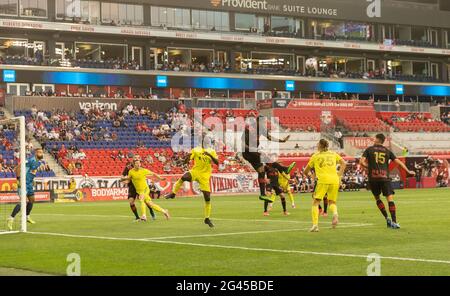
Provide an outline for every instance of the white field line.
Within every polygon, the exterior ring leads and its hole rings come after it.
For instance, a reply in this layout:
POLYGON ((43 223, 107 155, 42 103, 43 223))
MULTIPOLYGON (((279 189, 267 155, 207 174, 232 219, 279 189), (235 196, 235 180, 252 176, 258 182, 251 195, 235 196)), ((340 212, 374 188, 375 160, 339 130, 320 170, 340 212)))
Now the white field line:
MULTIPOLYGON (((262 248, 245 247, 224 245, 208 244, 195 243, 171 241, 152 239, 126 238, 105 237, 99 236, 75 235, 58 233, 30 232, 27 234, 38 235, 59 236, 64 237, 79 238, 98 239, 120 241, 136 241, 152 243, 169 244, 210 248, 231 249, 238 250, 251 251, 280 253, 309 255, 326 256, 341 257, 362 258, 366 259, 367 255, 343 253, 320 252, 297 250, 272 249, 262 248)), ((384 256, 380 256, 381 259, 400 261, 418 262, 429 263, 446 264, 450 265, 450 261, 446 260, 427 259, 402 257, 384 256)))
MULTIPOLYGON (((310 228, 298 228, 294 229, 281 229, 265 230, 249 231, 239 232, 207 234, 190 235, 178 236, 153 237, 147 238, 123 238, 123 240, 132 241, 134 240, 139 241, 148 241, 169 239, 188 238, 202 238, 207 237, 228 236, 243 235, 250 234, 273 233, 283 232, 304 231, 308 230, 310 228)), ((27 232, 31 234, 44 235, 54 236, 71 237, 90 238, 95 239, 116 240, 120 240, 121 238, 108 237, 100 236, 80 235, 76 234, 54 233, 50 232, 27 232)), ((338 228, 363 227, 370 226, 373 224, 357 224, 353 225, 341 226, 338 228)))
MULTIPOLYGON (((277 219, 270 219, 270 218, 266 220, 262 219, 244 219, 222 218, 214 218, 213 216, 212 220, 223 221, 246 222, 264 222, 269 223, 276 222, 289 223, 308 224, 312 221, 289 220, 277 219)), ((131 220, 134 218, 130 215, 126 216, 127 215, 114 215, 82 214, 54 214, 51 213, 47 214, 33 214, 33 216, 62 216, 66 217, 70 216, 77 217, 81 217, 111 218, 109 217, 116 218, 126 218, 131 220)), ((174 220, 180 219, 189 220, 201 220, 204 218, 198 217, 200 218, 192 217, 180 217, 176 216, 170 218, 174 220)), ((339 225, 360 225, 360 223, 352 222, 340 222, 339 225)), ((318 223, 329 223, 322 221, 318 223)))
POLYGON ((0 235, 4 235, 8 234, 19 233, 19 231, 0 231, 0 235))

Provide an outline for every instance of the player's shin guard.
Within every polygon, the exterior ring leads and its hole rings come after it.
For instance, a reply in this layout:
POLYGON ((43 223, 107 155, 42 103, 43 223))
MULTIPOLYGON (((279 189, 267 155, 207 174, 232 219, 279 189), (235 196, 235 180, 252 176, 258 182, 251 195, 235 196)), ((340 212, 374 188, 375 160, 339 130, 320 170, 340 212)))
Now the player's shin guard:
POLYGON ((317 205, 313 205, 312 208, 312 221, 313 225, 318 225, 319 217, 319 209, 317 205))
POLYGON ((294 197, 293 193, 290 191, 287 193, 290 200, 291 204, 294 204, 295 203, 294 198, 294 197))
POLYGON ((331 210, 332 215, 336 215, 338 214, 337 205, 333 203, 334 204, 330 204, 329 206, 330 212, 331 210))
POLYGON ((26 215, 29 216, 33 208, 34 203, 32 202, 28 202, 26 206, 26 215))
POLYGON ((147 206, 148 208, 151 216, 154 218, 155 218, 155 214, 152 208, 148 205, 147 206))
MULTIPOLYGON (((324 201, 324 205, 323 209, 324 213, 327 213, 328 207, 328 199, 326 198, 324 198, 323 203, 324 201)), ((330 208, 331 210, 331 205, 330 208)))
POLYGON ((141 213, 141 217, 146 216, 146 211, 147 207, 145 202, 144 200, 140 200, 141 213))
POLYGON ((376 199, 377 206, 384 217, 386 220, 388 217, 387 212, 384 204, 382 200, 379 197, 377 198, 376 199))
POLYGON ((21 205, 19 204, 17 204, 13 210, 11 216, 12 218, 16 218, 14 217, 19 213, 21 209, 21 205))
POLYGON ((166 211, 158 205, 154 203, 152 203, 151 208, 156 211, 163 213, 166 211))
POLYGON ((204 214, 205 218, 210 218, 212 206, 210 201, 205 201, 204 206, 204 214))
POLYGON ((135 216, 136 220, 137 219, 141 218, 139 217, 137 209, 135 205, 130 205, 131 210, 135 216))
POLYGON ((281 199, 281 200, 283 211, 284 212, 288 211, 286 209, 286 199, 284 197, 279 199, 281 199))
POLYGON ((389 206, 389 209, 392 221, 395 223, 397 223, 396 216, 396 206, 394 202, 393 201, 389 201, 391 202, 388 202, 389 206))
POLYGON ((184 181, 180 178, 175 184, 172 191, 173 194, 177 194, 180 189, 181 189, 183 182, 184 181))
POLYGON ((265 196, 266 194, 266 184, 265 173, 263 172, 258 172, 258 181, 260 189, 260 194, 261 196, 265 196))

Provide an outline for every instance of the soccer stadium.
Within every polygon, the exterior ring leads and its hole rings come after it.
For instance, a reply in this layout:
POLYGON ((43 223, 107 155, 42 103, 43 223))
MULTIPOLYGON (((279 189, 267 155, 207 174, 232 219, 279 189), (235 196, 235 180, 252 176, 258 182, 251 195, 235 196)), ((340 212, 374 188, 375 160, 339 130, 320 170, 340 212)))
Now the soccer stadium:
POLYGON ((442 0, 61 0, 0 0, 0 275, 121 276, 450 276, 449 164, 450 160, 450 1, 442 0))

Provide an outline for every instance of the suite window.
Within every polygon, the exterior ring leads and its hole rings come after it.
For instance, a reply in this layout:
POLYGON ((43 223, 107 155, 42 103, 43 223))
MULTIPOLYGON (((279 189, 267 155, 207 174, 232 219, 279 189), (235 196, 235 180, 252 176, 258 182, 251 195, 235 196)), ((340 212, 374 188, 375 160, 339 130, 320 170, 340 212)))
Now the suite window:
POLYGON ((189 9, 174 8, 151 6, 151 26, 157 26, 171 28, 183 28, 187 29, 191 28, 191 15, 189 9))
POLYGON ((253 29, 251 28, 256 28, 257 26, 257 20, 256 15, 252 14, 248 14, 236 13, 235 16, 235 26, 237 30, 246 30, 248 31, 253 29))
POLYGON ((297 28, 296 27, 296 23, 294 18, 287 17, 273 16, 271 18, 271 25, 272 31, 279 32, 295 33, 297 28))
POLYGON ((79 20, 83 22, 88 22, 92 24, 98 24, 100 19, 100 2, 96 1, 91 1, 69 0, 56 0, 56 19, 79 20))
POLYGON ((17 16, 18 14, 18 0, 0 0, 0 15, 8 15, 17 16))
POLYGON ((198 10, 192 10, 192 25, 194 29, 205 30, 230 31, 229 24, 229 13, 227 12, 212 11, 198 10))
POLYGON ((20 15, 26 17, 43 17, 41 18, 47 17, 47 0, 20 0, 20 15))
POLYGON ((102 3, 102 22, 115 25, 143 25, 144 21, 143 14, 143 6, 141 5, 128 4, 118 3, 102 3))

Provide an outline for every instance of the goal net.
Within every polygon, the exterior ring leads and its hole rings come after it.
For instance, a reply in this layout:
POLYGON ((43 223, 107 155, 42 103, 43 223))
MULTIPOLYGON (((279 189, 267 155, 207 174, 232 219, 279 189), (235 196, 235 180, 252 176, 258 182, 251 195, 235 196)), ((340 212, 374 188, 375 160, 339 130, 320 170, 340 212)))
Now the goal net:
POLYGON ((0 118, 0 234, 4 234, 20 232, 26 232, 26 185, 26 158, 25 117, 14 117, 16 118, 4 119, 0 118), (13 219, 11 219, 11 214, 13 210, 20 202, 22 211, 13 219), (18 165, 21 173, 19 183, 17 182, 16 171, 18 165), (24 186, 20 186, 17 184, 24 184, 24 186))

